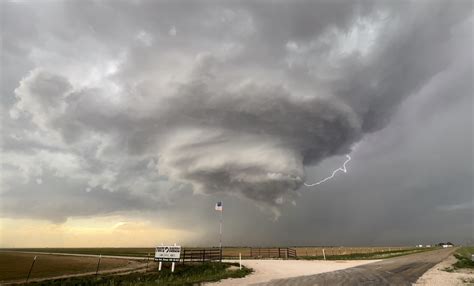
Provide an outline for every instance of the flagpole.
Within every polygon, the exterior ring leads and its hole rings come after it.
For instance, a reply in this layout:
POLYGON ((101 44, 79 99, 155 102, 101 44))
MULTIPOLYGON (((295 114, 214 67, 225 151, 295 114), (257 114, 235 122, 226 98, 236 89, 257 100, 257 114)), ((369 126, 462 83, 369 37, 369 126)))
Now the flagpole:
POLYGON ((223 208, 220 212, 220 216, 219 233, 219 246, 221 250, 222 248, 222 229, 223 213, 223 208))

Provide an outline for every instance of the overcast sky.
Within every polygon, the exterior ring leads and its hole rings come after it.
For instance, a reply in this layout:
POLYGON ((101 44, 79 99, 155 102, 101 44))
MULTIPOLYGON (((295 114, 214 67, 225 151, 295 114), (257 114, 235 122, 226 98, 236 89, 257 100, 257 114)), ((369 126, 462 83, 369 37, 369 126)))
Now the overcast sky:
POLYGON ((474 239, 473 156, 473 1, 107 1, 1 1, 0 102, 1 125, 0 246, 149 246, 163 242, 191 245, 218 245, 218 214, 214 209, 215 202, 224 201, 224 245, 399 245, 440 242, 472 243, 474 239), (316 186, 305 186, 329 176, 346 161, 346 153, 353 159, 346 164, 347 173, 339 172, 332 179, 316 186))

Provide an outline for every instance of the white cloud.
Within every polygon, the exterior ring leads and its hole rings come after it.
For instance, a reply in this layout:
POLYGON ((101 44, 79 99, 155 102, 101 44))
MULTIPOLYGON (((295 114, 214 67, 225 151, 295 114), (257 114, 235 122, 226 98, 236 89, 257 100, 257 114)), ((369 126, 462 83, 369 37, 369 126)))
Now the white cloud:
POLYGON ((153 39, 151 35, 145 31, 141 31, 137 34, 136 38, 143 44, 148 47, 150 47, 153 43, 153 39))
POLYGON ((168 32, 169 35, 173 37, 177 35, 177 30, 175 26, 171 26, 171 27, 168 32))

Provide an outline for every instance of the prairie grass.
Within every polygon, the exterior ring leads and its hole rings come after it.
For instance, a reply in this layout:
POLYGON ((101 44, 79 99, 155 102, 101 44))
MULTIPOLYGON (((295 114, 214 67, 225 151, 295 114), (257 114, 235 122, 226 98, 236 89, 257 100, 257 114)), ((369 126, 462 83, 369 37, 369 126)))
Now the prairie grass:
POLYGON ((199 285, 204 282, 218 281, 227 278, 241 278, 253 271, 245 267, 238 269, 235 264, 214 262, 209 263, 177 264, 174 273, 171 272, 169 263, 163 266, 162 271, 158 272, 156 268, 145 273, 141 272, 137 272, 124 275, 108 275, 90 276, 44 281, 38 284, 45 285, 103 285, 112 286, 119 285, 123 286, 134 285, 199 285))

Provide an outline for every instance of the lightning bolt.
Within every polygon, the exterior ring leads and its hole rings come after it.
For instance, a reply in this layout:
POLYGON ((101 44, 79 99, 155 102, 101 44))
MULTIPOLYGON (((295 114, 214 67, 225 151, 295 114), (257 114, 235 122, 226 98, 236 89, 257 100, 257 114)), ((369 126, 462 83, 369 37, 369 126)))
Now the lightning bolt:
POLYGON ((337 173, 337 172, 341 171, 345 173, 347 173, 347 170, 346 165, 351 159, 352 158, 348 155, 346 155, 346 160, 343 164, 343 166, 333 171, 331 176, 325 178, 317 182, 312 184, 307 184, 305 181, 304 185, 309 187, 321 184, 333 178, 337 173))

